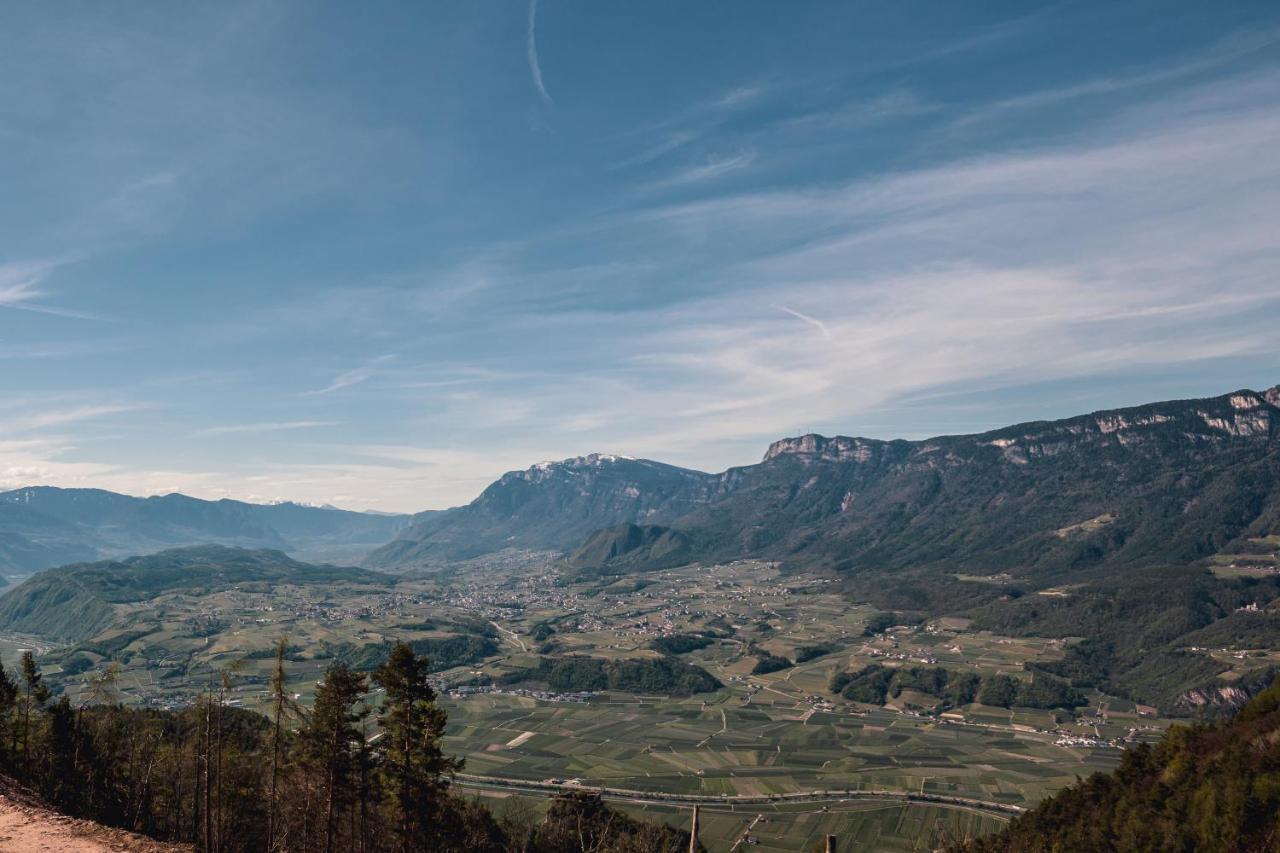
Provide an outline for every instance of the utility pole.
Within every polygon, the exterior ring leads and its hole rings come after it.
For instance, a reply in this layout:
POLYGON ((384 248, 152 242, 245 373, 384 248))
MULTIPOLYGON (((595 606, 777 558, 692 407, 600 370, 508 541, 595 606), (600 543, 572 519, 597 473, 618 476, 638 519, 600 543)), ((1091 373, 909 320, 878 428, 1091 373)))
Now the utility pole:
POLYGON ((836 842, 837 844, 836 836, 832 834, 827 834, 825 837, 825 853, 836 853, 836 842))

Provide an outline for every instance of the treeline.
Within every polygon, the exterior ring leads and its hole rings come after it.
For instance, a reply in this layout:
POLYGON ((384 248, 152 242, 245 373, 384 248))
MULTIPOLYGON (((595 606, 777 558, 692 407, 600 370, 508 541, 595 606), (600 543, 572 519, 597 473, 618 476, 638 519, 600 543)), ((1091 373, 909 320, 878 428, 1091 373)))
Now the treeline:
POLYGON ((801 645, 795 648, 795 661, 797 664, 807 662, 840 650, 843 646, 833 643, 820 643, 809 645, 801 645))
MULTIPOLYGON (((433 671, 440 671, 458 666, 476 663, 498 652, 499 646, 492 636, 469 634, 413 640, 407 643, 415 653, 426 656, 430 659, 433 671)), ((385 662, 396 644, 390 641, 360 644, 345 641, 337 643, 323 643, 320 655, 330 657, 358 671, 372 671, 385 662)))
POLYGON ((54 699, 30 653, 25 654, 16 673, 0 668, 0 769, 63 812, 173 842, 192 844, 198 853, 312 853, 401 851, 521 851, 525 853, 567 853, 584 849, 579 840, 589 838, 592 850, 632 853, 686 850, 688 834, 631 820, 591 797, 560 798, 540 821, 530 809, 510 809, 500 817, 478 803, 452 794, 449 777, 463 765, 440 749, 446 718, 427 679, 432 664, 406 644, 395 644, 382 664, 367 676, 336 660, 318 683, 313 708, 296 706, 283 668, 289 645, 278 644, 267 716, 228 706, 235 672, 221 671, 193 705, 178 711, 126 708, 116 702, 113 668, 89 678, 86 700, 75 705, 66 694, 54 699))
POLYGON ((665 655, 678 655, 706 648, 714 642, 713 638, 700 634, 675 634, 656 638, 650 642, 649 647, 665 655))
POLYGON ((537 666, 512 671, 501 678, 504 684, 516 684, 530 682, 542 683, 557 692, 582 692, 614 690, 627 692, 684 696, 713 691, 721 687, 720 682, 704 669, 671 656, 656 658, 610 660, 580 655, 571 655, 560 657, 541 657, 537 666))
POLYGON ((850 700, 870 704, 883 704, 889 696, 896 697, 904 690, 915 690, 938 698, 946 708, 977 702, 998 707, 1022 707, 1042 709, 1078 707, 1085 704, 1085 698, 1066 681, 1036 672, 1029 681, 998 674, 984 678, 976 674, 951 670, 943 667, 890 668, 881 664, 871 664, 859 670, 837 674, 830 683, 830 690, 850 700))
POLYGON ((1214 725, 1174 726, 1156 746, 1144 744, 1125 752, 1119 768, 1110 775, 1096 774, 1052 796, 1013 821, 1003 832, 956 846, 953 853, 1028 853, 1050 850, 1075 851, 1171 851, 1175 853, 1198 851, 1273 851, 1280 847, 1280 685, 1279 681, 1247 704, 1232 721, 1214 725))
POLYGON ((751 671, 754 675, 766 674, 790 668, 794 665, 792 661, 785 657, 773 654, 761 648, 757 648, 754 653, 756 658, 756 662, 751 671))

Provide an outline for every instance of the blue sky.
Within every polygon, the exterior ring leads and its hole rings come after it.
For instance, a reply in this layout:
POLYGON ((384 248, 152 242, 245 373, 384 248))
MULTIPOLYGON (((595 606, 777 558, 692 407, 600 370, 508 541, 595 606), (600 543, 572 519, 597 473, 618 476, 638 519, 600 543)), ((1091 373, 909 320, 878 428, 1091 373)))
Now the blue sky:
POLYGON ((0 32, 0 487, 41 483, 408 511, 466 502, 501 471, 595 450, 631 454, 709 470, 757 461, 771 439, 807 431, 912 438, 1280 382, 1280 16, 1276 3, 608 3, 543 0, 538 3, 12 3, 0 32))

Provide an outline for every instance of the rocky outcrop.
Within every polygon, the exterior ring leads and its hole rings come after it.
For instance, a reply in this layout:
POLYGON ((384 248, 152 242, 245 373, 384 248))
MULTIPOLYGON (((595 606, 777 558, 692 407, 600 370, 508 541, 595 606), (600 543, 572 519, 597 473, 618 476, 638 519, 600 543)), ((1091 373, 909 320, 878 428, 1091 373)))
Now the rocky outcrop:
POLYGON ((1248 675, 1234 682, 1228 683, 1219 682, 1183 692, 1175 700, 1175 711, 1200 716, 1216 716, 1223 713, 1233 712, 1246 705, 1252 698, 1272 685, 1276 681, 1277 669, 1267 668, 1248 675))

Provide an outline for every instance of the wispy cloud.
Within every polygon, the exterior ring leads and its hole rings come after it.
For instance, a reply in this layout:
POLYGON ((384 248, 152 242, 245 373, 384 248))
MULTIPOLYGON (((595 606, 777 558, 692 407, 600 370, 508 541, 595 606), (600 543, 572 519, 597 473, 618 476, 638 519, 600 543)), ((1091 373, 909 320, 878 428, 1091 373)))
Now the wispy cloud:
POLYGON ((211 427, 197 431, 194 435, 203 436, 210 436, 288 431, 325 427, 339 425, 339 421, 305 420, 295 421, 267 422, 261 423, 226 425, 211 427))
POLYGON ((382 365, 392 361, 397 357, 393 355, 385 355, 375 359, 364 365, 344 372, 336 376, 327 386, 311 391, 303 392, 304 396, 326 395, 361 384, 379 373, 382 365))
POLYGON ((12 344, 0 347, 0 359, 11 360, 31 360, 72 358, 124 351, 136 347, 135 343, 107 340, 109 341, 87 341, 43 342, 27 344, 12 344))
POLYGON ((855 100, 832 108, 815 111, 784 120, 781 124, 782 129, 812 132, 838 130, 854 130, 903 119, 935 113, 942 109, 940 104, 923 99, 914 91, 902 88, 896 88, 875 97, 855 100))
POLYGON ((57 268, 64 265, 67 261, 54 261, 24 262, 0 264, 0 307, 14 309, 75 319, 94 320, 104 320, 108 319, 99 315, 55 305, 43 302, 51 295, 40 286, 57 268))
POLYGON ((825 323, 813 317, 783 305, 774 305, 776 309, 808 324, 817 329, 825 339, 830 340, 831 336, 830 332, 825 323))
POLYGON ((536 35, 537 0, 529 0, 526 48, 528 63, 531 75, 535 88, 544 102, 550 106, 554 103, 545 86, 539 60, 536 35))
POLYGON ((123 413, 138 411, 150 407, 139 404, 89 404, 36 412, 5 419, 0 428, 0 432, 13 433, 31 432, 83 421, 93 420, 123 413))
POLYGON ((560 424, 634 424, 634 434, 609 433, 613 447, 705 466, 707 446, 749 448, 778 434, 809 429, 854 431, 864 415, 924 389, 980 382, 987 388, 1087 377, 1109 377, 1162 367, 1248 359, 1280 364, 1280 340, 1266 332, 1280 307, 1273 276, 1280 245, 1280 163, 1270 153, 1280 147, 1280 71, 1184 91, 1157 104, 1144 103, 1131 121, 1111 120, 1064 144, 976 157, 820 188, 729 194, 619 218, 598 236, 606 243, 612 227, 674 255, 737 256, 713 274, 735 286, 652 311, 639 324, 651 331, 616 342, 639 366, 628 387, 608 396, 623 402, 602 412, 600 400, 559 406, 560 424), (821 334, 801 335, 760 318, 761 302, 813 326, 821 334), (798 311, 793 306, 823 306, 822 312, 798 311), (776 301, 783 281, 788 305, 776 301))
POLYGON ((1009 114, 1048 107, 1083 98, 1102 96, 1178 81, 1226 66, 1232 62, 1280 44, 1280 28, 1235 34, 1180 62, 1163 62, 1158 66, 1132 70, 1128 73, 1107 75, 1064 86, 1032 92, 1003 99, 982 106, 952 122, 952 130, 968 128, 1009 114))
POLYGON ((623 169, 644 165, 661 159, 672 153, 691 146, 710 135, 733 117, 765 98, 770 89, 762 84, 738 86, 709 98, 702 99, 660 121, 636 128, 623 135, 645 139, 657 138, 638 153, 619 162, 614 168, 623 169))
POLYGON ((756 160, 755 152, 744 151, 727 157, 710 158, 703 162, 692 165, 648 185, 648 190, 667 189, 711 182, 724 176, 747 168, 756 160))

